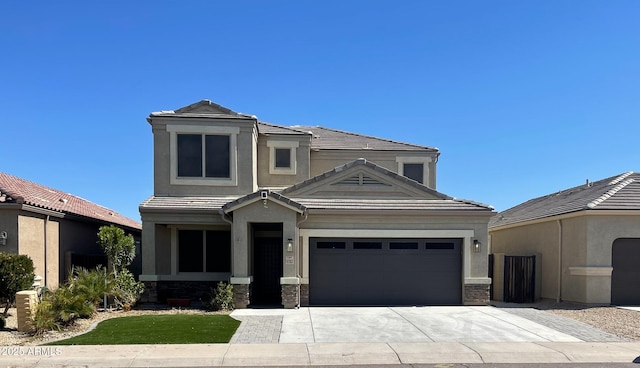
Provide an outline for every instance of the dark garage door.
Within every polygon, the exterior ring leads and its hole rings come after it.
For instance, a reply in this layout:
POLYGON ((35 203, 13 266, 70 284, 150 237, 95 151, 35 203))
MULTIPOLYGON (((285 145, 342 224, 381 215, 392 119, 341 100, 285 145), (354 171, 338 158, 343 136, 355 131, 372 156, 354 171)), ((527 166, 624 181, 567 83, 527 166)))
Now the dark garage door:
POLYGON ((461 305, 461 253, 462 239, 365 239, 343 238, 310 238, 310 304, 316 305, 461 305))
POLYGON ((640 239, 618 239, 614 241, 612 248, 612 265, 613 269, 611 281, 611 303, 615 305, 640 305, 640 239))

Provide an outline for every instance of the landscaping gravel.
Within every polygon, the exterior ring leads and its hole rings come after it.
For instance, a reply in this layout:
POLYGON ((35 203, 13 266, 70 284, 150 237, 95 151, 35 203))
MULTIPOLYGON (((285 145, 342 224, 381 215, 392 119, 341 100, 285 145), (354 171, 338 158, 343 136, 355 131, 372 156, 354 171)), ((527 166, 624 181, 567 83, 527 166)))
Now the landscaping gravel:
POLYGON ((510 308, 532 308, 585 323, 610 334, 620 337, 621 339, 633 341, 640 340, 640 312, 618 308, 614 306, 598 305, 590 305, 568 302, 558 302, 548 299, 544 299, 538 302, 529 304, 524 304, 492 302, 496 307, 504 308, 508 312, 510 308))

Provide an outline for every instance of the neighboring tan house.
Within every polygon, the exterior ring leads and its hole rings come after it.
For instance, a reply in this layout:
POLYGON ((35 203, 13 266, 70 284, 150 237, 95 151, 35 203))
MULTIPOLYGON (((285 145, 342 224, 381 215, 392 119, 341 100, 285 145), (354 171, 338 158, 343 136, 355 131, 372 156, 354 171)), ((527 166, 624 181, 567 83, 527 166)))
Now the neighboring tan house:
POLYGON ((53 288, 66 279, 72 259, 81 260, 83 264, 89 259, 95 259, 104 254, 97 242, 97 233, 100 226, 113 224, 123 229, 139 240, 141 235, 141 224, 106 208, 73 195, 4 173, 0 173, 0 239, 0 252, 15 253, 27 255, 34 261, 35 274, 42 277, 42 285, 53 288))
POLYGON ((287 308, 303 305, 437 305, 481 304, 488 302, 487 253, 487 229, 489 218, 495 214, 489 206, 450 197, 436 191, 436 164, 439 154, 437 149, 324 128, 303 126, 285 127, 261 122, 254 116, 237 113, 206 100, 176 110, 151 113, 149 117, 154 139, 154 194, 140 205, 143 227, 142 249, 143 273, 140 278, 147 284, 147 300, 154 301, 169 298, 199 298, 219 281, 233 283, 236 306, 283 305, 287 308))
POLYGON ((541 297, 586 303, 623 304, 640 304, 640 174, 630 172, 624 174, 582 185, 528 201, 500 213, 491 219, 489 231, 491 252, 518 255, 541 254, 541 297))

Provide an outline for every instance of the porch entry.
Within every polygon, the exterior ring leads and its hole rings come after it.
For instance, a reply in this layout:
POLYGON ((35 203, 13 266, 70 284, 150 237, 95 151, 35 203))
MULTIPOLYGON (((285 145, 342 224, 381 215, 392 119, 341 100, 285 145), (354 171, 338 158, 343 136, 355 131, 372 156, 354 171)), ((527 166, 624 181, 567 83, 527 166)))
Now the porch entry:
POLYGON ((251 301, 251 306, 281 306, 281 290, 280 279, 283 273, 283 227, 282 223, 255 223, 251 225, 253 242, 253 279, 251 301))

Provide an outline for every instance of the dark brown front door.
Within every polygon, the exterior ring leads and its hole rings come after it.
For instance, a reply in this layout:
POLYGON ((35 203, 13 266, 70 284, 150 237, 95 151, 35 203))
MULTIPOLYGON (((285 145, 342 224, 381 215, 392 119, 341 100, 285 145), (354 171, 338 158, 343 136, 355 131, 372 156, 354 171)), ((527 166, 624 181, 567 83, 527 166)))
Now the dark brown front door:
MULTIPOLYGON (((283 255, 283 248, 282 236, 277 236, 278 230, 274 230, 260 231, 260 226, 256 226, 257 231, 254 232, 254 263, 253 282, 251 300, 251 305, 255 306, 266 305, 277 306, 281 305, 281 290, 280 279, 282 275, 283 263, 282 259, 283 255)), ((281 224, 278 224, 281 233, 281 224)))

